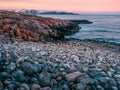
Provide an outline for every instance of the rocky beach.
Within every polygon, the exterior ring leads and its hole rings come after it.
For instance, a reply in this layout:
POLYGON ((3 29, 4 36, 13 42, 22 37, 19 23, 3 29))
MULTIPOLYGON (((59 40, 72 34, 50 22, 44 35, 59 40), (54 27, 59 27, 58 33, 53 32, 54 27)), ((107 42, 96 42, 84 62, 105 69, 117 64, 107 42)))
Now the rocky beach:
POLYGON ((45 18, 32 15, 28 15, 24 14, 5 11, 0 11, 0 90, 120 90, 120 45, 118 44, 104 42, 85 40, 68 39, 70 40, 63 39, 65 35, 77 33, 78 29, 78 24, 82 23, 87 24, 92 22, 85 20, 76 21, 74 20, 62 20, 49 18, 45 18))

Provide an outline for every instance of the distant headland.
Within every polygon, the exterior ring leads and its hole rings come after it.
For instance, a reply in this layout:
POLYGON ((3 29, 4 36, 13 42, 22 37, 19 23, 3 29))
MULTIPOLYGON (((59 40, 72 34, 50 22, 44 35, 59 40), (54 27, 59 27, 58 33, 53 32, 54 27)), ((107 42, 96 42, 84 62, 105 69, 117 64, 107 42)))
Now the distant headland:
POLYGON ((55 14, 60 15, 58 14, 63 15, 80 15, 77 13, 71 12, 57 11, 47 11, 33 10, 29 10, 24 9, 20 10, 10 10, 8 11, 20 12, 26 14, 38 15, 41 14, 55 14))

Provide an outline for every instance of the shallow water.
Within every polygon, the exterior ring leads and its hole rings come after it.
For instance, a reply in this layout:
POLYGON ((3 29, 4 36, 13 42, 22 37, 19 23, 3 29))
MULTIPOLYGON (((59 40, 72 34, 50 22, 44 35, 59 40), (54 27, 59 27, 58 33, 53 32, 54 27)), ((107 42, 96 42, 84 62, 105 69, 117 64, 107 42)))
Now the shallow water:
POLYGON ((81 24, 78 26, 82 27, 79 32, 71 36, 66 36, 66 38, 70 38, 85 39, 91 39, 110 42, 120 43, 120 15, 96 15, 88 14, 90 15, 83 14, 81 15, 41 15, 39 16, 49 17, 61 19, 74 19, 76 20, 85 19, 89 20, 93 22, 93 24, 81 24))

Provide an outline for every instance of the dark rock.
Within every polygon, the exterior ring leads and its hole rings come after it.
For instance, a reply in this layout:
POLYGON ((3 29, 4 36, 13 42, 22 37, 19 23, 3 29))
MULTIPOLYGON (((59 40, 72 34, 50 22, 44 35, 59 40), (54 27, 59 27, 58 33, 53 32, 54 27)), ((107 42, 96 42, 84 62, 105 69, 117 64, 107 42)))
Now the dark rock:
POLYGON ((20 70, 19 70, 14 73, 13 74, 14 78, 18 81, 24 81, 25 79, 24 72, 20 70))
POLYGON ((42 72, 39 76, 40 83, 42 83, 44 85, 49 85, 50 83, 50 73, 46 72, 42 72))
POLYGON ((84 75, 83 75, 77 78, 77 82, 80 83, 84 84, 82 85, 93 84, 94 82, 95 81, 86 74, 84 75))
POLYGON ((22 70, 27 74, 33 74, 37 72, 38 72, 38 67, 37 66, 33 66, 32 64, 27 62, 23 62, 21 65, 22 70))

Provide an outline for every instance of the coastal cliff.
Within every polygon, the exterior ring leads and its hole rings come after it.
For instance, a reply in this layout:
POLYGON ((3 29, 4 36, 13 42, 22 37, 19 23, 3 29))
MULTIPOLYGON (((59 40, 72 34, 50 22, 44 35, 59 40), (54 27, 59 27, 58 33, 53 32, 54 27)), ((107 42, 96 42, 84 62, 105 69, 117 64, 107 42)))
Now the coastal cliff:
MULTIPOLYGON (((8 11, 0 11, 0 37, 1 41, 6 42, 11 41, 15 42, 13 41, 49 41, 57 39, 63 39, 65 35, 73 34, 79 31, 80 27, 78 25, 80 21, 66 20, 55 19, 49 18, 40 17, 33 15, 29 15, 21 13, 12 12, 8 11)), ((87 22, 86 23, 90 21, 82 21, 83 23, 87 22)))

